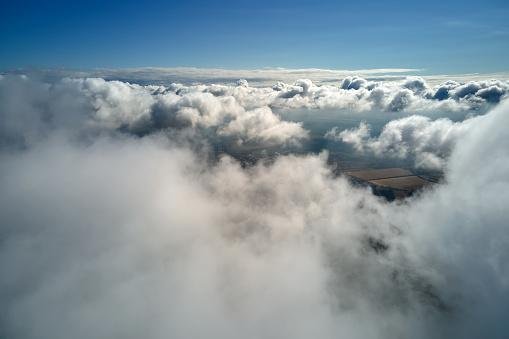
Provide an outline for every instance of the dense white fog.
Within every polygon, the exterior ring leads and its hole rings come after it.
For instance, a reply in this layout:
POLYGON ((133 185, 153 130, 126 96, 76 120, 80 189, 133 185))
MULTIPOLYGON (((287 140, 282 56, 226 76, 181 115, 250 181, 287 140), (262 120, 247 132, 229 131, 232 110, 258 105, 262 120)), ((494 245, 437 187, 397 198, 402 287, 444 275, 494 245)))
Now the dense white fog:
POLYGON ((271 87, 250 87, 246 80, 234 85, 139 85, 96 78, 67 78, 50 83, 19 76, 2 76, 0 80, 0 337, 13 338, 375 338, 505 338, 509 330, 505 320, 509 312, 509 239, 507 211, 509 204, 509 101, 505 100, 509 87, 505 81, 445 82, 433 87, 420 78, 378 82, 350 76, 332 85, 300 80, 292 84, 278 83, 271 87), (412 115, 387 124, 380 135, 371 135, 367 122, 352 130, 331 129, 327 137, 354 145, 357 150, 378 156, 415 158, 416 165, 444 169, 445 181, 409 199, 391 203, 373 195, 368 188, 354 187, 342 176, 335 176, 327 164, 327 154, 287 155, 245 167, 225 154, 215 162, 209 150, 214 142, 226 138, 238 144, 296 146, 310 136, 301 123, 283 120, 274 109, 327 108, 390 114, 394 111, 461 110, 472 111, 472 116, 461 122, 412 115), (482 107, 491 109, 484 115, 475 114, 482 107))

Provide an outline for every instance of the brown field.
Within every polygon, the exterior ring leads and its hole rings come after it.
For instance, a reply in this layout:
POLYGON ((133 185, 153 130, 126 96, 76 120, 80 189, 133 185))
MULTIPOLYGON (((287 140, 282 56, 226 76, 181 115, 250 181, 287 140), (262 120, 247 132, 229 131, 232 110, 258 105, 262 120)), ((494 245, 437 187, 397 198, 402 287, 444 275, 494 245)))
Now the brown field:
POLYGON ((393 178, 396 177, 412 176, 414 174, 406 169, 398 168, 388 168, 384 169, 370 169, 364 170, 348 171, 344 173, 347 175, 361 180, 368 181, 379 179, 393 178))
POLYGON ((411 175, 409 176, 397 177, 372 180, 369 180, 369 183, 379 186, 402 190, 406 190, 413 191, 421 188, 430 183, 417 176, 411 175))

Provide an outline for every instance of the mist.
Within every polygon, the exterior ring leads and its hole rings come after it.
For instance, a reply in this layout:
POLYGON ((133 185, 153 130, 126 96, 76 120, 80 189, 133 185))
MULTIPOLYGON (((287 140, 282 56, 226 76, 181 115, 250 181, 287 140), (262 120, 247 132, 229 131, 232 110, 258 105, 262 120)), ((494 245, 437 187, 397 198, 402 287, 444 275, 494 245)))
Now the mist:
MULTIPOLYGON (((327 161, 327 154, 288 154, 247 167, 226 153, 215 159, 210 152, 211 143, 225 135, 237 142, 263 146, 297 143, 309 135, 301 124, 284 120, 271 109, 275 102, 253 107, 255 94, 245 94, 246 83, 226 89, 246 95, 198 93, 151 87, 93 79, 68 79, 55 84, 0 78, 0 141, 0 304, 0 336, 11 338, 286 338, 409 338, 504 338, 508 330, 505 320, 509 312, 509 240, 506 208, 509 204, 509 133, 509 102, 503 99, 466 129, 456 135, 443 158, 444 182, 405 200, 391 203, 373 195, 369 189, 352 185, 343 175, 336 176, 327 161)), ((400 83, 414 108, 428 89, 421 81, 400 83)), ((305 81, 291 86, 302 88, 292 97, 296 103, 315 98, 313 84, 305 81)), ((408 143, 410 155, 419 152, 419 143, 408 143)), ((357 91, 368 84, 357 80, 356 88, 340 90, 357 91)), ((467 103, 452 98, 454 110, 467 103)), ((477 94, 481 87, 467 98, 478 103, 477 94)), ((251 91, 280 92, 269 88, 251 91)))

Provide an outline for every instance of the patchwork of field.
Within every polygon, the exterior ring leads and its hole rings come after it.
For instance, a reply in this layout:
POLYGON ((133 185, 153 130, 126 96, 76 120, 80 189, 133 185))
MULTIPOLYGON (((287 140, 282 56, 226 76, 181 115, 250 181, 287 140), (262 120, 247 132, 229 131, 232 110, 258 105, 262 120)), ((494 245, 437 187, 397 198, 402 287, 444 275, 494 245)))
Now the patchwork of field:
POLYGON ((411 195, 416 191, 424 187, 433 183, 424 177, 416 175, 407 169, 399 168, 385 168, 383 169, 367 169, 347 171, 343 173, 350 177, 353 181, 371 186, 375 194, 386 197, 389 200, 403 198, 411 195))
POLYGON ((410 191, 414 191, 423 187, 430 183, 418 176, 412 175, 411 176, 388 178, 384 179, 370 180, 369 182, 375 185, 385 187, 397 189, 410 191))
POLYGON ((387 168, 383 169, 371 169, 348 171, 344 173, 350 176, 361 180, 368 181, 372 180, 399 177, 411 176, 414 174, 408 170, 400 168, 387 168))

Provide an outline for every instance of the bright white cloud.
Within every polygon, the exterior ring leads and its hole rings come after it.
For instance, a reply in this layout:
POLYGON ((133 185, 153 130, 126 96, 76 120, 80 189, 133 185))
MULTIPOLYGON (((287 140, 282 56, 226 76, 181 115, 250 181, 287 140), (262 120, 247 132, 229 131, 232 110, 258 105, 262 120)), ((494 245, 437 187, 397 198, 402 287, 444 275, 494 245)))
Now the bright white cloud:
POLYGON ((415 159, 415 166, 436 169, 443 169, 447 159, 457 142, 474 127, 478 121, 485 118, 480 116, 455 123, 448 119, 442 119, 432 120, 427 117, 415 115, 391 121, 384 126, 379 136, 372 137, 370 127, 367 123, 363 122, 356 128, 341 131, 336 127, 326 133, 325 137, 352 145, 356 151, 363 153, 368 152, 378 157, 383 157, 404 159, 411 157, 415 159))
POLYGON ((234 137, 238 143, 252 142, 262 145, 283 145, 289 143, 298 143, 300 139, 306 138, 307 134, 298 123, 282 121, 270 108, 261 104, 254 108, 249 107, 249 101, 257 98, 239 100, 250 95, 246 83, 233 88, 231 93, 225 92, 220 95, 212 94, 225 88, 215 87, 188 88, 180 85, 174 85, 168 88, 161 86, 143 86, 117 81, 106 81, 98 78, 76 79, 64 79, 53 84, 47 84, 25 78, 11 76, 0 80, 0 96, 5 99, 0 102, 0 121, 4 122, 4 129, 0 136, 18 140, 22 144, 30 144, 32 140, 43 136, 52 128, 79 130, 83 133, 122 130, 141 135, 153 133, 164 130, 193 130, 198 136, 205 137, 208 133, 206 129, 219 130, 212 135, 234 137), (67 120, 73 125, 63 124, 61 120, 67 120))
POLYGON ((261 107, 245 113, 229 123, 218 131, 219 135, 235 136, 240 143, 249 142, 260 143, 266 145, 282 145, 289 141, 298 141, 307 137, 307 132, 301 126, 301 124, 297 123, 282 121, 278 116, 274 115, 268 107, 261 107))
POLYGON ((424 111, 430 111, 443 110, 447 111, 476 110, 488 104, 496 104, 508 94, 509 86, 507 82, 496 80, 471 82, 463 84, 458 82, 448 81, 436 86, 429 86, 423 78, 411 77, 401 81, 369 81, 363 78, 350 76, 345 78, 336 85, 315 83, 308 79, 300 79, 291 84, 285 83, 280 81, 271 87, 249 87, 248 83, 244 82, 240 85, 212 85, 180 86, 179 90, 189 92, 195 91, 202 92, 210 92, 217 96, 233 96, 244 108, 254 108, 264 106, 268 106, 280 108, 313 108, 346 109, 354 111, 424 111))
MULTIPOLYGON (((275 116, 269 108, 246 107, 233 95, 219 95, 185 86, 147 87, 94 80, 74 80, 51 85, 22 81, 0 86, 3 143, 15 142, 13 135, 30 137, 30 148, 0 150, 0 292, 0 336, 12 338, 285 338, 400 338, 505 338, 507 331, 505 319, 509 309, 509 243, 505 210, 509 202, 509 133, 509 102, 504 102, 487 114, 456 125, 446 120, 433 121, 417 117, 394 123, 394 131, 409 131, 416 146, 430 144, 450 155, 445 183, 400 204, 390 204, 373 196, 368 189, 352 187, 344 177, 333 177, 324 155, 282 156, 271 163, 262 163, 245 168, 227 156, 212 164, 199 153, 154 133, 139 139, 128 134, 102 133, 125 123, 131 129, 146 117, 148 126, 171 126, 178 129, 217 126, 217 131, 256 140, 271 140, 301 132, 275 116), (85 139, 75 139, 85 125, 93 130, 85 139), (152 122, 156 105, 160 119, 152 122), (26 93, 21 100, 12 93, 26 93), (186 124, 183 128, 170 119, 186 124)), ((319 86, 302 81, 292 88, 302 97, 320 93, 319 86)), ((405 133, 390 132, 386 138, 406 140, 405 133)), ((360 141, 370 134, 367 126, 361 126, 360 141)), ((412 93, 420 87, 407 85, 412 93)), ((249 89, 244 82, 235 87, 249 89)), ((394 147, 395 154, 406 151, 394 147)))

